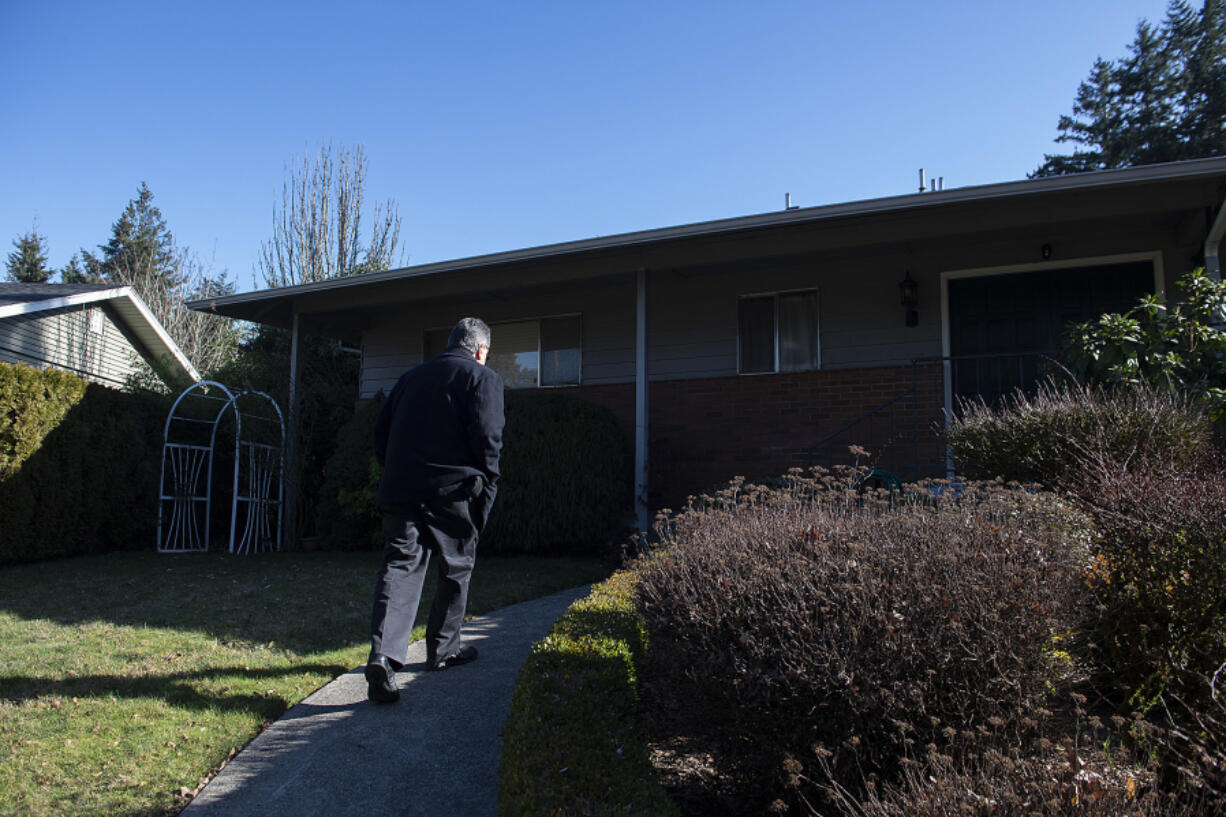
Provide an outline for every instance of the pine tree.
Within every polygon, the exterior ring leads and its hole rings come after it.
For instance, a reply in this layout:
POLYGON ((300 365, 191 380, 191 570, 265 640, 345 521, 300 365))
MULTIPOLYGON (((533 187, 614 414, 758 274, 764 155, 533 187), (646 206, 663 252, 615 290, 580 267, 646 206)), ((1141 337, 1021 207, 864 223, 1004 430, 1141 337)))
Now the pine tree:
MULTIPOLYGON (((131 286, 191 361, 201 370, 210 371, 228 362, 238 350, 238 330, 232 321, 187 309, 184 304, 187 300, 231 294, 235 287, 225 272, 217 276, 189 250, 177 247, 172 234, 147 185, 142 182, 135 198, 131 199, 111 228, 111 236, 107 243, 99 246, 97 255, 83 250, 61 270, 61 280, 67 283, 103 283, 115 286, 131 286)), ((136 385, 153 386, 158 379, 148 370, 134 379, 136 385)))
POLYGON ((1202 10, 1194 9, 1184 0, 1171 0, 1164 23, 1158 28, 1143 20, 1125 58, 1117 61, 1097 60, 1089 77, 1079 87, 1071 116, 1060 116, 1057 142, 1083 146, 1066 155, 1045 155, 1045 162, 1030 177, 1057 175, 1214 156, 1226 155, 1226 0, 1205 0, 1202 10))
POLYGON ((105 244, 99 246, 99 256, 82 250, 86 278, 118 285, 132 285, 142 289, 142 282, 166 278, 171 286, 178 285, 174 239, 158 207, 152 203, 153 195, 146 183, 142 182, 136 198, 130 200, 120 217, 113 225, 111 239, 105 244))
POLYGON ((53 272, 45 266, 47 259, 43 243, 46 239, 37 233, 35 228, 23 235, 13 241, 15 250, 8 255, 7 274, 10 281, 26 283, 44 283, 53 272))
POLYGON ((67 265, 64 266, 59 272, 61 282, 67 284, 91 284, 100 283, 100 279, 96 277, 92 277, 81 265, 79 254, 74 254, 67 265))

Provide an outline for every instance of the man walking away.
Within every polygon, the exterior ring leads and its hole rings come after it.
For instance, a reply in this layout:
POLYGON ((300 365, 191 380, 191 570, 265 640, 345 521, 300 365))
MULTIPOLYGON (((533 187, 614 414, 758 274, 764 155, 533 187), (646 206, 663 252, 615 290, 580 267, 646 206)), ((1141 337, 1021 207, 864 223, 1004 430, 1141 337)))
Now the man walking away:
POLYGON ((473 646, 461 646, 460 634, 478 537, 488 518, 497 490, 504 418, 503 380, 486 365, 491 342, 490 328, 478 318, 462 318, 451 331, 446 351, 403 374, 379 414, 374 433, 375 454, 384 469, 377 500, 386 544, 374 594, 371 631, 372 648, 365 672, 370 700, 391 703, 400 698, 394 672, 403 666, 431 552, 437 556, 438 584, 426 628, 427 670, 442 670, 476 660, 477 652, 473 646))

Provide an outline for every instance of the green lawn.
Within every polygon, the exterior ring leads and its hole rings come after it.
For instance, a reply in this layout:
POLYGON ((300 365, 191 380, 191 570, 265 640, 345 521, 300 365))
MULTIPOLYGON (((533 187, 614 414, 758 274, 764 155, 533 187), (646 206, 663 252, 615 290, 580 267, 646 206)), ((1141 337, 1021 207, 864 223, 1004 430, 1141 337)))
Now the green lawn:
MULTIPOLYGON (((170 555, 125 553, 0 568, 0 815, 159 815, 176 812, 186 800, 180 790, 192 790, 267 724, 315 689, 366 660, 369 606, 378 553, 297 553, 239 557, 215 554, 170 555)), ((469 613, 477 614, 606 577, 613 566, 593 559, 493 558, 478 559, 470 592, 469 613)), ((426 611, 432 582, 421 607, 426 611)))

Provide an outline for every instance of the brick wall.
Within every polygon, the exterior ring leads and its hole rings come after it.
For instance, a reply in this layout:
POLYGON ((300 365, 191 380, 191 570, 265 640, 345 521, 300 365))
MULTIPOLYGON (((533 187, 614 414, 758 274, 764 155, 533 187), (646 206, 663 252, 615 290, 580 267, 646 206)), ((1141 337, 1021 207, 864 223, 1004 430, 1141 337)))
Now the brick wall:
MULTIPOLYGON (((850 462, 849 446, 856 443, 869 450, 875 463, 907 480, 915 476, 917 456, 920 476, 943 472, 944 450, 932 429, 942 418, 943 388, 939 364, 652 382, 649 387, 650 425, 649 480, 652 507, 679 507, 688 495, 713 488, 739 474, 751 479, 779 475, 792 466, 828 465, 850 462), (830 440, 814 459, 804 449, 914 386, 917 392, 830 440), (919 446, 915 444, 917 415, 919 446)), ((629 446, 634 445, 634 384, 582 387, 567 391, 610 408, 618 418, 629 446)))

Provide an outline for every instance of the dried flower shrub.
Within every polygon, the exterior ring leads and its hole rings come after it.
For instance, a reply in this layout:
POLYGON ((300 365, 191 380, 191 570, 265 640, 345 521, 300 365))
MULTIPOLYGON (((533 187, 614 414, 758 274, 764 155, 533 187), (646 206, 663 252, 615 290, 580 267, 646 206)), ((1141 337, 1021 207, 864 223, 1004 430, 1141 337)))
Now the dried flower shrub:
POLYGON ((1100 604, 1092 638, 1101 668, 1100 689, 1115 700, 1121 711, 1147 715, 1133 730, 1133 738, 1161 763, 1165 788, 1179 795, 1190 813, 1226 814, 1226 712, 1222 689, 1226 667, 1226 466, 1220 454, 1205 454, 1188 463, 1173 457, 1152 456, 1124 463, 1102 449, 1083 461, 1079 478, 1069 486, 1094 521, 1093 561, 1086 582, 1100 604))
POLYGON ((1152 457, 1125 466, 1107 452, 1100 452, 1072 488, 1095 522, 1094 559, 1087 583, 1102 605, 1095 639, 1118 699, 1144 711, 1153 707, 1167 690, 1196 707, 1208 703, 1207 687, 1200 679, 1213 675, 1226 659, 1226 468, 1218 457, 1204 456, 1190 463, 1152 457))
POLYGON ((702 701, 709 710, 702 727, 740 746, 736 775, 756 810, 781 812, 823 799, 818 770, 827 769, 838 784, 859 793, 878 780, 893 780, 930 745, 955 758, 987 733, 1018 741, 1032 726, 1029 716, 1047 701, 1071 669, 1056 639, 1069 637, 1083 613, 1078 579, 1087 561, 1085 518, 1053 495, 990 484, 919 486, 904 498, 847 489, 847 475, 793 476, 781 487, 767 490, 735 482, 720 494, 697 501, 659 528, 666 542, 661 555, 641 567, 640 605, 653 637, 651 671, 682 707, 702 701))
POLYGON ((965 402, 943 434, 959 473, 977 479, 1001 479, 1040 484, 1055 490, 1070 479, 1077 479, 1085 467, 1105 453, 1125 468, 1154 456, 1182 463, 1194 461, 1212 448, 1213 423, 1200 405, 1178 392, 1157 390, 1143 382, 1117 388, 1081 385, 1071 380, 1051 380, 1043 381, 1032 395, 1019 390, 1005 397, 1000 406, 990 406, 981 400, 965 402))
POLYGON ((1226 814, 1226 688, 1226 662, 1212 674, 1185 679, 1180 686, 1191 694, 1168 694, 1164 712, 1167 717, 1165 724, 1151 732, 1152 742, 1158 746, 1167 769, 1174 772, 1177 792, 1188 802, 1212 805, 1213 809, 1205 809, 1204 813, 1219 815, 1226 814))
POLYGON ((993 750, 954 761, 947 756, 934 756, 905 770, 901 784, 889 785, 858 798, 839 791, 833 795, 834 812, 847 817, 947 817, 952 814, 977 817, 1191 817, 1186 804, 1156 790, 1151 772, 1140 776, 1108 766, 1090 768, 1081 754, 1059 745, 1045 752, 1007 754, 993 750))

